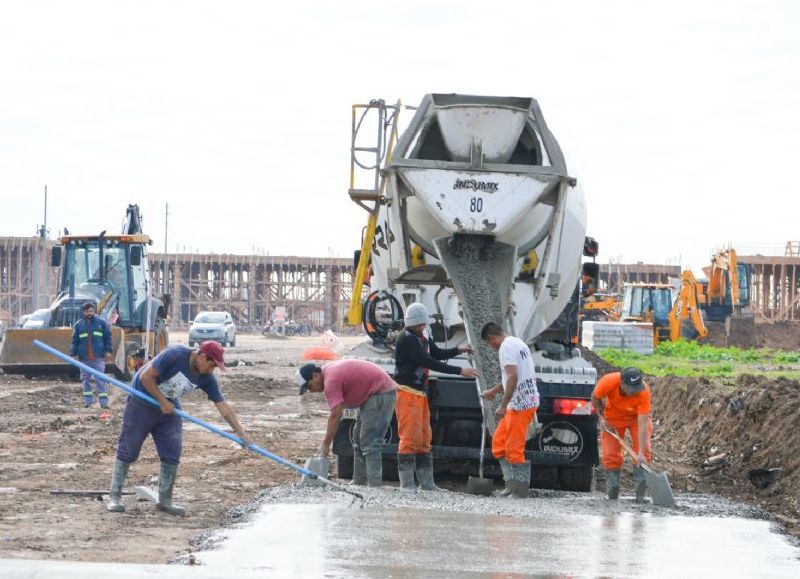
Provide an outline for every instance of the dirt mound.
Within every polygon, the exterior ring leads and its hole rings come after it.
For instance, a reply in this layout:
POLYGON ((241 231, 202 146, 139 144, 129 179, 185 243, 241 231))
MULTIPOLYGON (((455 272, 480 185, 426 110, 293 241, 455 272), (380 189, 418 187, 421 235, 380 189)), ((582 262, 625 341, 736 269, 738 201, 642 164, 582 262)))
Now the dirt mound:
POLYGON ((773 324, 760 324, 756 326, 756 330, 757 340, 760 347, 790 351, 800 351, 800 322, 782 322, 773 324))
POLYGON ((673 486, 678 490, 712 492, 758 505, 769 511, 795 535, 800 534, 800 447, 800 385, 797 381, 780 378, 773 380, 758 375, 741 375, 734 386, 721 385, 704 378, 697 379, 672 377, 652 378, 654 431, 653 448, 657 466, 669 471, 673 486))
POLYGON ((706 321, 705 324, 709 332, 709 336, 701 342, 718 347, 733 346, 743 348, 757 347, 788 351, 800 351, 800 322, 781 322, 773 324, 757 324, 753 325, 745 322, 731 324, 727 334, 724 322, 714 322, 706 321))

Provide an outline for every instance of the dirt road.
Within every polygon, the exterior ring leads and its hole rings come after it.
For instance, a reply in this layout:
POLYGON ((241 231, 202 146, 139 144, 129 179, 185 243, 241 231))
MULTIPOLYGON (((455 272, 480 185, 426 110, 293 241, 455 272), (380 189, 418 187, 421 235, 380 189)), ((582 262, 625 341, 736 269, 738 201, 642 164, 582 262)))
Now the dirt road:
MULTIPOLYGON (((0 557, 120 562, 162 563, 191 551, 204 530, 218 528, 242 517, 248 504, 265 489, 297 480, 296 474, 191 424, 184 424, 184 451, 176 488, 176 500, 187 507, 189 516, 180 519, 155 511, 153 504, 126 497, 127 511, 123 514, 108 514, 99 498, 50 494, 50 490, 107 490, 124 401, 122 392, 113 393, 110 420, 100 419, 98 409, 83 410, 78 382, 24 379, 0 374, 0 557)), ((800 441, 800 428, 797 422, 800 392, 797 382, 776 384, 745 378, 735 389, 704 380, 663 379, 654 385, 655 453, 657 465, 670 471, 674 488, 681 492, 713 492, 765 507, 794 534, 799 534, 797 447, 800 441), (759 491, 747 479, 748 468, 783 466, 783 479, 759 491), (727 452, 717 467, 705 468, 703 460, 727 452)), ((319 337, 270 340, 260 336, 239 335, 237 346, 226 353, 231 369, 220 376, 223 390, 256 443, 300 464, 315 452, 324 431, 327 410, 321 397, 299 397, 292 378, 304 349, 321 345, 319 337)), ((148 440, 139 461, 131 469, 127 486, 156 484, 159 465, 152 442, 148 440)), ((199 392, 184 400, 184 410, 214 424, 225 425, 214 406, 199 392)), ((172 342, 185 341, 185 335, 173 334, 172 342)), ((345 338, 353 346, 361 338, 345 338)))

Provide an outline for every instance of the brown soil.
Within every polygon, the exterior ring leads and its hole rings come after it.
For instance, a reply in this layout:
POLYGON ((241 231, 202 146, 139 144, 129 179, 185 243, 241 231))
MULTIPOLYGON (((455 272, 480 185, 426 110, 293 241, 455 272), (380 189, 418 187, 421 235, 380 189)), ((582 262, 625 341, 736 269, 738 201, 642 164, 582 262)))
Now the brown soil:
MULTIPOLYGON (((108 513, 99 498, 50 494, 51 490, 103 490, 108 489, 125 394, 113 387, 111 420, 100 420, 98 408, 82 409, 79 383, 54 380, 32 380, 0 374, 0 557, 151 563, 162 563, 190 550, 190 540, 204 530, 220 527, 242 515, 235 507, 253 500, 263 489, 296 480, 297 474, 267 459, 242 450, 238 446, 191 423, 184 424, 184 449, 176 487, 176 502, 187 506, 188 516, 182 518, 155 511, 153 503, 137 501, 134 495, 124 497, 127 508, 124 514, 108 513)), ((228 349, 226 357, 232 368, 220 376, 223 391, 255 443, 300 464, 317 449, 323 434, 327 412, 322 399, 299 398, 292 376, 305 348, 320 345, 320 338, 295 338, 281 341, 240 334, 237 347, 228 349)), ((159 463, 152 441, 147 439, 140 460, 131 467, 126 488, 141 485, 156 487, 159 463)), ((184 410, 211 423, 227 427, 214 406, 199 392, 183 400, 184 410)), ((359 338, 346 338, 355 343, 359 338)))
POLYGON ((732 324, 730 333, 726 335, 725 322, 706 322, 705 324, 709 332, 708 337, 702 342, 719 347, 732 346, 746 348, 755 347, 789 351, 800 351, 800 322, 783 322, 772 324, 748 324, 743 322, 732 324))

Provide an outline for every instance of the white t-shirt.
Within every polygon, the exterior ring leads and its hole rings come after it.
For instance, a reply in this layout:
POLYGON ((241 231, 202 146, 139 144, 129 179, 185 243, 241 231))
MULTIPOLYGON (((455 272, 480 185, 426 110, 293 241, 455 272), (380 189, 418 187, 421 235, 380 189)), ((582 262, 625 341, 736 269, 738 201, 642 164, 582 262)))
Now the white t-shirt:
POLYGON ((506 366, 513 365, 517 370, 517 383, 515 391, 508 408, 516 410, 524 410, 539 407, 539 395, 536 383, 535 369, 530 350, 525 342, 513 336, 506 336, 499 349, 499 359, 501 368, 503 388, 506 388, 507 377, 506 366))

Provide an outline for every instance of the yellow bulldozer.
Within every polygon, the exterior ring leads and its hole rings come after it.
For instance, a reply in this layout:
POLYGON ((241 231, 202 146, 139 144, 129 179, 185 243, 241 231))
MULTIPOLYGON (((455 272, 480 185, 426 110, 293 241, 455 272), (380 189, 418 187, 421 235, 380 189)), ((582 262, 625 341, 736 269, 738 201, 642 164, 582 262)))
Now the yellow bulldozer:
POLYGON ((53 248, 50 265, 60 267, 59 292, 51 305, 26 317, 22 328, 8 329, 0 351, 0 367, 5 373, 32 376, 55 374, 75 374, 73 367, 57 360, 33 345, 33 340, 39 340, 65 353, 70 351, 73 324, 80 318, 83 303, 90 302, 95 306, 96 314, 110 324, 112 332, 112 360, 106 363, 106 372, 128 380, 136 366, 137 357, 145 357, 142 348, 146 347, 148 356, 155 355, 167 346, 169 340, 166 319, 170 296, 154 297, 149 286, 146 247, 152 243, 150 237, 142 233, 138 205, 129 205, 121 235, 65 235, 60 239, 61 245, 53 248))

